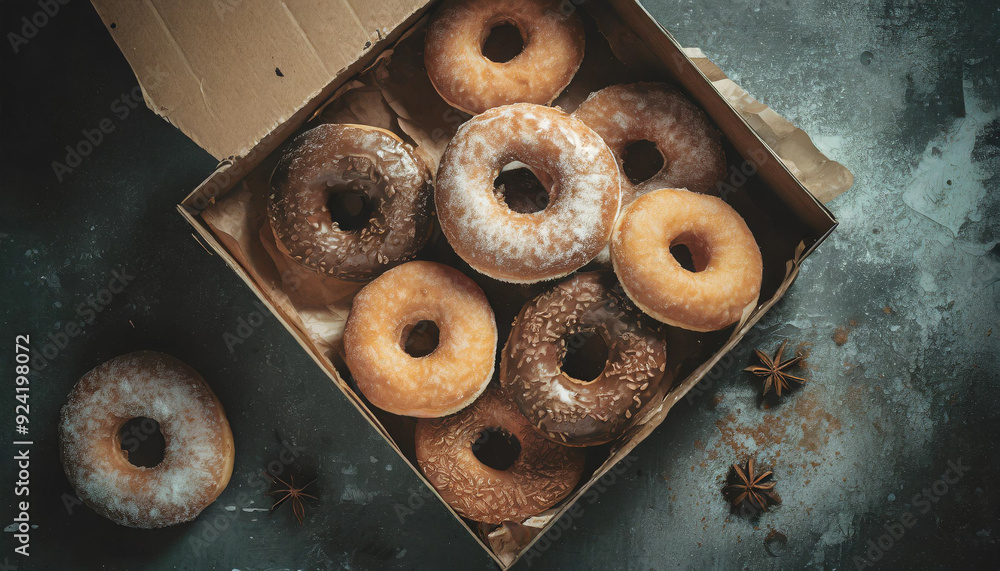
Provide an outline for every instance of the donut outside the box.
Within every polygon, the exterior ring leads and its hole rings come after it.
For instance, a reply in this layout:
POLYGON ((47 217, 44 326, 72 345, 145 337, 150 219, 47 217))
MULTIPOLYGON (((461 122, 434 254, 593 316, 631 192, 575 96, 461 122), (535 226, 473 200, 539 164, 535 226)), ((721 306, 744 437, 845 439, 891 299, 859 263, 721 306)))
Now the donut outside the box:
POLYGON ((116 357, 91 370, 75 385, 62 411, 59 428, 62 463, 69 482, 82 500, 101 515, 121 525, 140 528, 159 528, 192 520, 218 497, 228 484, 233 469, 234 449, 233 437, 221 404, 199 374, 181 361, 161 353, 142 351, 116 357), (137 418, 150 419, 158 424, 165 443, 162 462, 153 467, 140 467, 130 463, 128 453, 122 449, 121 429, 129 421, 137 418))

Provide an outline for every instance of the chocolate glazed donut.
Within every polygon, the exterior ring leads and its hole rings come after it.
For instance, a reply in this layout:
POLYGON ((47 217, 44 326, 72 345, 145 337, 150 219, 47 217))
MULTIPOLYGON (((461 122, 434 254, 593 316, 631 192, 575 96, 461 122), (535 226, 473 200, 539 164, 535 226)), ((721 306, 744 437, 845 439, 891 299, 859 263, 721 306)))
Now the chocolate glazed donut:
POLYGON ((672 377, 666 370, 666 347, 662 326, 641 313, 630 301, 611 272, 579 273, 536 298, 522 309, 515 322, 502 355, 500 378, 503 389, 537 431, 553 441, 572 446, 591 446, 609 442, 620 435, 635 422, 641 410, 669 387, 672 377), (573 378, 562 370, 562 363, 568 351, 568 340, 587 331, 600 335, 608 346, 608 360, 599 376, 590 383, 573 378))
POLYGON ((585 456, 582 450, 561 446, 539 436, 511 402, 495 389, 488 389, 475 403, 457 414, 441 418, 418 420, 415 432, 415 450, 418 463, 422 471, 444 500, 457 512, 464 517, 487 524, 499 524, 505 521, 520 522, 553 506, 570 494, 579 481, 584 468, 585 456), (482 432, 492 428, 513 437, 520 444, 520 451, 513 463, 505 469, 497 469, 484 464, 475 455, 476 443, 482 432))
POLYGON ((278 248, 299 264, 315 272, 350 281, 366 281, 401 263, 412 259, 429 238, 432 226, 432 190, 429 171, 412 149, 389 131, 361 125, 323 124, 299 135, 282 157, 272 174, 268 213, 278 248), (340 192, 365 195, 372 208, 371 218, 360 229, 344 229, 333 219, 327 203, 331 195, 340 192))

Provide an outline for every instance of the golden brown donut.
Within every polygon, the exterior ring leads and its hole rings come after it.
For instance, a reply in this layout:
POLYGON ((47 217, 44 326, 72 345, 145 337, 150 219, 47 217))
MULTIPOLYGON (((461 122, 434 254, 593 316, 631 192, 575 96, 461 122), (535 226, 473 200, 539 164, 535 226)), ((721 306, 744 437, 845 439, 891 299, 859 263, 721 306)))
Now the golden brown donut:
POLYGON ((269 221, 279 249, 297 263, 315 272, 349 281, 365 281, 413 257, 428 240, 432 226, 432 190, 429 170, 412 149, 392 133, 379 128, 361 125, 323 124, 299 135, 287 149, 272 174, 268 208, 269 221), (359 230, 343 230, 333 219, 328 206, 330 195, 335 192, 364 193, 370 201, 372 212, 370 220, 359 230))
POLYGON ((644 140, 654 143, 664 159, 664 166, 649 179, 634 184, 622 169, 622 181, 623 205, 627 205, 642 194, 662 188, 682 188, 701 193, 712 193, 726 174, 726 161, 720 140, 720 134, 700 109, 674 87, 661 83, 642 82, 633 84, 610 86, 591 94, 573 114, 605 139, 621 166, 626 148, 629 144, 644 140))
POLYGON ((494 390, 489 390, 470 407, 458 414, 444 418, 418 421, 415 434, 416 456, 422 471, 444 500, 463 517, 489 524, 499 524, 505 521, 520 522, 551 507, 570 494, 580 479, 584 465, 584 455, 581 450, 558 445, 538 435, 511 402, 494 390), (482 433, 489 429, 499 429, 517 440, 521 453, 507 470, 498 470, 481 463, 474 453, 473 446, 482 433))
POLYGON ((525 305, 519 313, 502 354, 500 381, 505 393, 541 434, 554 441, 571 446, 591 446, 606 443, 618 437, 638 419, 638 413, 669 387, 672 376, 666 372, 666 347, 662 326, 640 312, 628 299, 611 272, 588 272, 574 275, 525 305), (583 349, 573 343, 587 330, 603 337, 608 350, 608 361, 599 375, 589 382, 573 378, 561 369, 568 351, 583 349))
POLYGON ((557 109, 531 104, 516 104, 491 109, 464 123, 446 149, 438 173, 434 199, 442 230, 456 253, 476 270, 495 279, 513 283, 531 283, 567 275, 593 259, 607 243, 620 207, 620 184, 617 164, 610 150, 597 134, 580 121, 557 109), (543 174, 539 179, 548 183, 548 204, 540 212, 516 212, 505 204, 494 188, 494 182, 502 168, 513 162, 520 162, 543 174))
POLYGON ((753 235, 740 215, 720 198, 677 189, 661 189, 642 196, 628 206, 618 222, 611 244, 612 263, 626 293, 639 308, 661 322, 694 331, 712 331, 724 328, 740 320, 747 309, 755 306, 759 296, 762 279, 762 257, 753 235), (695 272, 684 269, 671 253, 670 247, 685 245, 692 254, 695 272))
POLYGON ((229 482, 234 460, 233 436, 221 404, 199 374, 181 361, 161 353, 142 351, 116 357, 91 370, 74 387, 61 411, 60 434, 62 463, 69 482, 83 501, 100 514, 121 525, 142 528, 158 528, 192 520, 219 496, 229 482), (152 419, 158 423, 166 445, 163 460, 153 468, 133 466, 122 449, 120 431, 127 421, 142 417, 152 419))
POLYGON ((457 412, 472 403, 485 389, 493 375, 498 334, 492 309, 481 289, 470 279, 454 268, 428 261, 413 261, 390 270, 364 287, 354 299, 344 333, 345 360, 360 390, 375 406, 394 414, 416 417, 438 417, 457 412), (422 321, 432 321, 439 329, 438 345, 431 353, 421 357, 413 357, 403 349, 410 329, 422 321))
POLYGON ((443 99, 451 105, 473 115, 494 107, 519 102, 549 104, 567 87, 581 64, 584 53, 584 32, 582 21, 574 12, 566 13, 561 9, 561 0, 454 0, 445 3, 435 14, 428 27, 425 43, 425 67, 432 83, 443 99), (493 62, 483 54, 483 47, 492 30, 505 23, 517 28, 523 40, 523 50, 509 62, 493 62))

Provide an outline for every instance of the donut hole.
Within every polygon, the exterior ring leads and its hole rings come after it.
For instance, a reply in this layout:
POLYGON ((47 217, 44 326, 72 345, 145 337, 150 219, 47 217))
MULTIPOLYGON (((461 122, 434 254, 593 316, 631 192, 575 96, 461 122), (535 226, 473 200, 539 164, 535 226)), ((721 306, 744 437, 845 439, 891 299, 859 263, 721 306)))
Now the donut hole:
POLYGON ((408 326, 403 329, 400 343, 403 349, 410 357, 418 358, 426 356, 434 352, 439 345, 440 331, 438 327, 433 321, 427 320, 421 320, 414 324, 408 326))
POLYGON ((574 379, 585 383, 592 382, 600 376, 606 367, 609 356, 609 348, 604 336, 593 330, 583 330, 565 338, 566 350, 561 361, 561 368, 564 373, 574 379))
POLYGON ((550 199, 549 191, 532 169, 523 163, 515 162, 504 167, 494 181, 494 190, 497 197, 511 210, 515 212, 528 214, 543 211, 548 206, 550 199))
POLYGON ((136 417, 125 422, 119 430, 118 435, 119 446, 124 457, 135 467, 150 468, 157 466, 163 461, 165 453, 165 439, 156 420, 146 417, 136 417))
POLYGON ((626 145, 622 154, 623 172, 633 185, 637 185, 647 181, 664 169, 666 162, 664 156, 654 142, 644 139, 631 142, 626 145))
POLYGON ((333 222, 343 231, 355 231, 366 227, 370 222, 374 209, 371 199, 366 192, 349 189, 338 189, 334 186, 328 198, 327 205, 333 222))
POLYGON ((518 56, 524 49, 525 40, 519 28, 511 22, 505 21, 496 24, 488 30, 483 41, 482 50, 482 55, 494 63, 506 63, 518 56))
POLYGON ((477 439, 472 445, 472 452, 481 463, 491 468, 502 471, 510 468, 517 460, 521 451, 521 445, 517 438, 502 428, 489 428, 481 431, 477 439))
POLYGON ((684 270, 694 273, 700 272, 706 269, 709 259, 707 248, 695 237, 686 235, 677 238, 670 244, 670 254, 680 265, 684 270))

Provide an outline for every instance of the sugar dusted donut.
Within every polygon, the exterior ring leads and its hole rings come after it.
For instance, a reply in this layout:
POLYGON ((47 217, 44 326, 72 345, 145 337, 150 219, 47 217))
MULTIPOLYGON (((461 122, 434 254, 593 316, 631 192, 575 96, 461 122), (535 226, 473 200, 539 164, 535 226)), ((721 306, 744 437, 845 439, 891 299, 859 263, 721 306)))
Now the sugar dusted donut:
POLYGON ((740 215, 720 198, 676 189, 661 189, 642 196, 628 206, 620 218, 611 243, 612 263, 626 293, 642 310, 661 322, 694 331, 712 331, 722 329, 740 320, 746 311, 757 304, 762 280, 762 257, 753 235, 740 215), (686 270, 671 253, 670 247, 685 245, 691 253, 695 271, 686 270))
POLYGON ((662 326, 640 312, 627 298, 611 272, 578 273, 526 304, 517 317, 502 354, 500 380, 505 392, 539 433, 554 441, 571 446, 592 446, 612 441, 637 420, 639 412, 669 387, 670 375, 666 373, 666 348, 662 326), (567 352, 583 348, 573 340, 579 340, 584 332, 592 332, 602 336, 608 349, 608 361, 599 375, 589 382, 575 379, 561 369, 567 352))
POLYGON ((233 467, 234 449, 232 434, 221 404, 199 374, 181 361, 164 354, 144 351, 119 356, 91 370, 76 384, 61 412, 60 433, 62 463, 69 482, 83 501, 100 514, 121 525, 142 528, 158 528, 192 520, 219 496, 229 482, 233 467), (166 445, 162 461, 154 467, 146 468, 132 465, 122 447, 121 428, 134 418, 148 418, 157 422, 166 445))
POLYGON ((538 435, 511 402, 494 390, 489 390, 470 407, 456 415, 438 419, 418 421, 415 433, 416 458, 422 471, 444 500, 463 517, 487 524, 499 524, 505 521, 520 522, 553 506, 572 492, 581 477, 584 465, 584 453, 580 450, 555 444, 538 435), (482 463, 475 455, 475 444, 482 434, 491 429, 514 438, 521 448, 516 460, 505 470, 499 470, 482 463))
POLYGON ((435 262, 413 261, 392 269, 364 287, 354 299, 344 333, 344 345, 346 362, 360 390, 376 406, 394 414, 416 417, 438 417, 457 412, 472 403, 485 389, 493 375, 498 335, 493 312, 482 290, 470 279, 457 270, 435 262), (415 358, 405 351, 404 344, 413 327, 429 320, 439 329, 438 345, 427 355, 415 358))
POLYGON ((431 231, 432 190, 429 171, 412 149, 389 131, 362 125, 323 124, 299 135, 285 152, 272 175, 268 209, 269 220, 279 249, 299 264, 318 273, 350 281, 365 281, 413 257, 428 239, 431 231), (364 195, 372 207, 371 218, 358 229, 344 230, 333 219, 328 204, 331 194, 341 192, 364 195))
POLYGON ((494 107, 519 102, 549 104, 567 87, 581 64, 584 53, 584 30, 580 18, 572 11, 563 11, 561 0, 459 0, 447 2, 437 11, 428 27, 425 43, 425 65, 432 84, 446 102, 473 115, 494 107), (484 45, 492 30, 504 24, 514 25, 523 40, 523 50, 510 61, 494 62, 483 54, 484 45))
POLYGON ((580 121, 557 109, 531 104, 517 104, 491 109, 466 122, 459 130, 445 151, 438 174, 435 195, 438 218, 445 236, 458 255, 478 271, 495 279, 515 283, 530 283, 564 276, 592 260, 607 243, 620 206, 620 184, 617 164, 611 152, 598 135, 580 121), (538 212, 516 212, 507 206, 494 188, 494 181, 503 167, 516 161, 526 164, 541 175, 540 180, 549 182, 547 207, 538 212))
POLYGON ((634 83, 636 84, 610 86, 594 93, 574 112, 574 116, 580 119, 602 136, 621 166, 628 146, 632 143, 645 140, 652 142, 663 157, 664 163, 660 170, 644 181, 634 182, 622 171, 623 206, 649 191, 664 188, 685 188, 695 192, 712 193, 726 174, 726 160, 720 141, 720 134, 701 110, 675 88, 663 83, 634 83))

